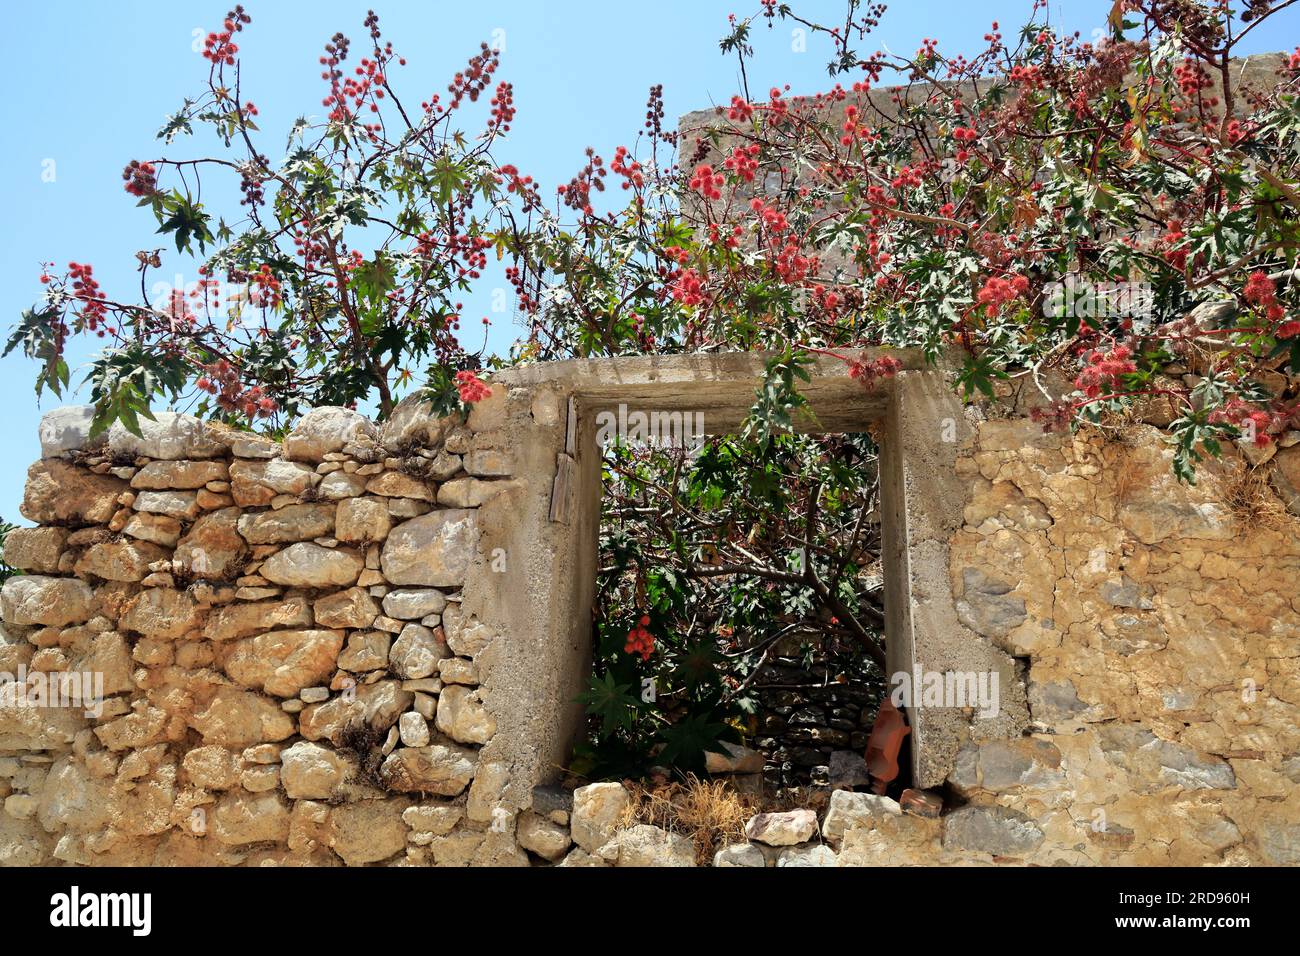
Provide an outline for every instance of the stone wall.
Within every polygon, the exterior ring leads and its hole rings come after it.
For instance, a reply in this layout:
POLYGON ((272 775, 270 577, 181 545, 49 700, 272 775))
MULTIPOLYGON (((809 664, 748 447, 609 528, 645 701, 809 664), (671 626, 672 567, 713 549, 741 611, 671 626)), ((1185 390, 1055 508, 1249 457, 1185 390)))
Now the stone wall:
POLYGON ((9 864, 194 864, 438 862, 528 863, 514 839, 515 812, 559 759, 572 695, 538 634, 528 633, 538 588, 550 595, 552 574, 529 552, 543 548, 552 483, 525 478, 563 440, 560 407, 535 394, 522 409, 499 389, 467 419, 433 419, 421 405, 406 403, 383 428, 346 409, 314 409, 280 444, 182 416, 160 413, 137 438, 116 425, 104 441, 88 441, 89 408, 63 408, 41 422, 42 460, 31 466, 21 513, 39 527, 10 532, 4 559, 25 572, 4 584, 0 670, 32 679, 0 686, 0 855, 9 864), (35 706, 34 687, 60 693, 66 706, 35 706), (509 648, 496 635, 514 612, 520 629, 509 648))
MULTIPOLYGON (((58 409, 42 422, 43 459, 32 466, 22 513, 39 527, 11 532, 4 559, 27 572, 4 585, 0 670, 31 678, 0 686, 0 861, 11 864, 435 864, 691 865, 687 837, 629 822, 624 788, 601 782, 569 792, 554 785, 580 718, 574 699, 586 670, 600 489, 590 412, 617 401, 712 409, 724 429, 744 413, 762 358, 709 356, 566 364, 507 372, 464 424, 407 402, 382 429, 341 408, 312 411, 281 445, 179 416, 160 415, 140 440, 115 427, 104 443, 89 443, 86 409, 58 409), (29 706, 36 686, 68 689, 76 706, 29 706), (102 711, 77 698, 80 673, 102 675, 102 711)), ((817 809, 756 816, 746 842, 719 852, 718 865, 1081 864, 1300 863, 1300 518, 1299 444, 1252 463, 1235 451, 1193 487, 1176 483, 1161 433, 1146 424, 1108 433, 1045 434, 1019 410, 961 409, 940 373, 907 370, 870 396, 826 362, 809 389, 823 424, 850 430, 880 423, 890 671, 997 670, 1004 679, 1000 714, 987 721, 968 708, 911 708, 914 787, 897 798, 838 788, 817 809)))

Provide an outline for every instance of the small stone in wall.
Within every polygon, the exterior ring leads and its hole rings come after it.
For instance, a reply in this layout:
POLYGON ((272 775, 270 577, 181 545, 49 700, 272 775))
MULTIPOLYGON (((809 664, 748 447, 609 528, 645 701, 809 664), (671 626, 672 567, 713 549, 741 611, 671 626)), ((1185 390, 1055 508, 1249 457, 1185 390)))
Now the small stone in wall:
POLYGON ((405 521, 390 532, 381 555, 381 566, 387 580, 394 585, 416 585, 434 587, 458 587, 464 584, 468 569, 477 551, 479 530, 476 511, 451 509, 433 512, 405 521))
POLYGON ((196 577, 221 580, 235 575, 243 566, 249 550, 237 529, 241 519, 239 509, 225 508, 205 515, 196 521, 189 532, 179 543, 173 557, 173 566, 178 573, 185 573, 196 577))
POLYGON ((291 799, 330 799, 349 776, 353 769, 348 760, 332 749, 307 741, 300 741, 282 751, 280 778, 286 793, 291 799))
POLYGON ((516 828, 516 839, 522 848, 550 862, 556 862, 564 857, 572 843, 568 829, 553 822, 531 811, 526 811, 519 817, 516 828))
POLYGON ((680 834, 666 831, 657 826, 640 824, 618 832, 615 838, 618 848, 617 867, 696 867, 694 844, 690 839, 680 834))
POLYGON ((313 629, 273 631, 241 640, 232 650, 226 661, 226 671, 232 679, 245 686, 260 688, 267 693, 279 697, 295 697, 303 688, 317 684, 332 673, 343 642, 344 631, 313 629))
POLYGON ((392 524, 386 500, 376 498, 358 498, 343 499, 337 506, 336 533, 339 540, 350 542, 382 542, 388 535, 392 524))
POLYGON ((399 638, 392 646, 389 657, 390 665, 395 674, 405 679, 418 679, 428 677, 435 673, 441 660, 450 656, 450 651, 444 641, 438 641, 434 631, 420 624, 407 624, 402 627, 399 638))
POLYGON ((954 811, 944 818, 943 846, 945 850, 982 852, 1000 856, 1023 856, 1033 851, 1044 841, 1043 833, 1031 819, 1021 812, 1003 806, 968 806, 954 811))
POLYGON ((477 753, 469 749, 447 744, 436 744, 419 748, 398 748, 385 759, 381 767, 381 775, 387 788, 404 792, 426 792, 449 797, 456 796, 463 792, 473 779, 477 764, 477 753))
POLYGON ((337 549, 328 549, 316 544, 303 542, 290 545, 266 560, 259 571, 263 577, 276 584, 321 588, 350 586, 356 582, 364 566, 363 558, 351 552, 337 549))
POLYGON ((442 592, 432 589, 398 588, 385 595, 383 599, 384 613, 392 618, 402 620, 418 620, 432 614, 441 614, 447 604, 446 596, 442 592))
MULTIPOLYGON (((771 846, 792 846, 808 841, 817 831, 817 818, 815 813, 807 808, 786 812, 757 814, 747 822, 745 832, 748 839, 771 846)), ((846 792, 836 790, 836 794, 846 792)))
POLYGON ((766 860, 761 850, 757 847, 747 844, 734 844, 718 850, 714 857, 713 867, 738 867, 761 868, 766 867, 766 860))
POLYGON ((379 613, 378 604, 364 588, 355 587, 318 599, 313 606, 315 621, 319 626, 329 628, 349 628, 358 629, 371 627, 379 613))
POLYGON ((200 511, 195 491, 144 491, 137 495, 134 504, 135 511, 164 515, 186 521, 193 520, 200 511))
POLYGON ((630 803, 630 795, 620 783, 609 782, 591 784, 573 791, 573 806, 570 823, 573 840, 586 851, 594 853, 611 840, 630 803))
POLYGON ((224 461, 205 460, 201 461, 152 461, 139 470, 131 479, 131 487, 145 490, 198 489, 214 481, 224 481, 228 476, 227 465, 224 461))
POLYGON ((38 527, 34 528, 14 528, 6 535, 4 546, 4 562, 14 568, 38 574, 52 573, 58 570, 60 557, 69 533, 67 529, 58 527, 38 527))
POLYGON ((243 515, 238 520, 238 529, 241 536, 252 545, 306 541, 332 534, 334 530, 336 506, 331 504, 295 504, 271 511, 243 515))
POLYGON ((215 609, 211 614, 204 628, 204 635, 208 640, 223 641, 245 637, 276 627, 304 627, 313 624, 312 608, 302 596, 294 595, 280 600, 252 602, 229 605, 215 609))
POLYGON ((496 732, 496 720, 483 705, 479 691, 458 685, 445 686, 440 696, 436 716, 437 729, 459 743, 472 744, 486 744, 496 732))
POLYGON ((348 443, 360 440, 377 438, 377 429, 370 420, 358 412, 341 407, 321 406, 308 411, 296 424, 283 443, 286 457, 293 460, 317 462, 323 461, 328 453, 341 451, 348 443))
POLYGON ((430 742, 430 735, 428 725, 424 717, 415 712, 408 712, 401 715, 398 726, 401 743, 407 747, 424 747, 430 742))
POLYGON ((839 844, 847 830, 856 827, 873 828, 879 819, 885 816, 899 816, 902 811, 899 803, 888 797, 871 793, 862 793, 845 790, 837 790, 832 792, 822 831, 823 837, 832 844, 839 844))
POLYGON ((118 508, 118 497, 126 487, 126 483, 114 477, 94 475, 87 470, 58 459, 35 462, 28 470, 24 496, 19 510, 24 517, 40 525, 79 525, 108 523, 118 508))
POLYGON ((834 867, 838 864, 835 852, 829 847, 822 845, 802 847, 791 847, 782 851, 776 860, 776 867, 834 867))
POLYGON ((724 752, 705 751, 705 770, 711 774, 737 774, 760 773, 764 770, 765 758, 761 752, 736 744, 724 741, 720 745, 724 752))

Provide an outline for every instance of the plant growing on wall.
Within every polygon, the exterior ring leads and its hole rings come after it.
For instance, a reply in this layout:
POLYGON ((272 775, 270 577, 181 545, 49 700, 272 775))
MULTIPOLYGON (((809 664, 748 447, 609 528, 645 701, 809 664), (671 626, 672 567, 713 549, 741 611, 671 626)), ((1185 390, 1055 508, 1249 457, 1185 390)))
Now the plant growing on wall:
MULTIPOLYGON (((571 228, 528 233, 518 280, 521 306, 537 315, 532 345, 538 355, 771 348, 793 357, 868 345, 920 346, 932 357, 957 349, 960 387, 970 397, 1019 386, 1042 393, 1040 418, 1048 429, 1154 413, 1168 422, 1178 476, 1194 481, 1196 463, 1232 440, 1267 449, 1283 431, 1300 426, 1300 402, 1284 375, 1300 372, 1300 279, 1294 269, 1300 214, 1300 52, 1246 70, 1232 59, 1240 44, 1290 2, 1233 5, 1182 0, 1115 0, 1104 42, 1086 43, 1053 30, 1037 2, 1030 22, 1015 32, 992 26, 983 48, 961 57, 928 40, 913 54, 859 53, 856 46, 877 27, 885 6, 849 0, 846 18, 829 27, 800 15, 797 5, 764 3, 759 14, 733 20, 721 48, 745 69, 757 25, 785 19, 829 40, 835 51, 829 72, 846 77, 818 96, 793 98, 787 89, 742 90, 717 114, 684 126, 681 141, 660 129, 653 109, 637 148, 620 148, 608 164, 593 154, 563 199, 573 212, 571 228), (611 212, 594 210, 586 196, 616 182, 629 201, 611 212), (1074 383, 1065 393, 1048 387, 1053 372, 1074 383)), ((750 423, 761 438, 799 408, 786 364, 774 366, 750 423)), ((893 368, 855 365, 852 371, 868 382, 893 368)))
POLYGON ((462 298, 512 225, 511 193, 526 207, 534 201, 528 179, 493 160, 492 149, 515 116, 510 83, 497 80, 498 54, 484 45, 442 91, 418 103, 398 91, 395 77, 405 62, 383 38, 374 12, 365 18, 366 38, 360 50, 341 32, 329 39, 320 58, 323 116, 300 119, 270 140, 258 126, 258 109, 246 88, 238 46, 251 17, 237 5, 203 46, 209 74, 203 92, 184 101, 159 132, 160 155, 130 162, 123 171, 123 188, 158 224, 158 232, 196 272, 191 283, 148 297, 165 255, 162 249, 137 252, 140 299, 121 298, 99 285, 92 263, 49 264, 41 276, 44 297, 23 315, 7 344, 41 363, 35 387, 59 394, 70 384, 67 345, 74 336, 98 338, 105 346, 88 371, 97 433, 116 420, 135 432, 155 401, 191 401, 199 414, 238 423, 282 424, 309 406, 372 403, 386 416, 400 387, 420 385, 443 412, 482 395, 477 375, 481 351, 462 345, 462 298), (482 133, 470 137, 456 126, 473 103, 484 115, 482 133), (215 154, 177 157, 174 149, 191 140, 215 144, 215 154), (209 196, 238 188, 239 203, 221 211, 204 199, 209 196))

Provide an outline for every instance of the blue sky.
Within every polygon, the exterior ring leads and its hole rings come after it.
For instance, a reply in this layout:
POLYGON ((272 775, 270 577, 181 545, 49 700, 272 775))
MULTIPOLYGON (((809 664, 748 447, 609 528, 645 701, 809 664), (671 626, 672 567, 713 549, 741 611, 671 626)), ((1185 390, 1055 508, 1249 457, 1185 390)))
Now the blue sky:
MULTIPOLYGON (((317 58, 327 39, 339 29, 356 40, 354 61, 365 44, 361 22, 370 6, 407 64, 396 80, 414 101, 441 90, 483 40, 503 47, 499 78, 513 82, 518 117, 497 158, 515 162, 550 190, 576 172, 588 144, 607 156, 641 128, 648 87, 663 83, 667 118, 729 99, 739 86, 735 62, 717 51, 729 12, 744 16, 756 9, 736 0, 664 0, 656 5, 508 0, 464 2, 244 0, 253 22, 240 38, 245 95, 257 103, 266 146, 276 146, 295 116, 319 113, 322 89, 317 58)), ((0 126, 5 132, 0 164, 6 222, 0 237, 0 323, 6 331, 38 299, 40 262, 89 261, 106 293, 127 299, 138 286, 133 253, 159 246, 154 220, 122 190, 121 169, 131 158, 154 158, 161 150, 154 133, 185 95, 201 91, 208 66, 196 50, 207 31, 219 25, 229 3, 42 0, 13 11, 0 38, 0 53, 10 75, 10 94, 0 99, 0 126)), ((1030 11, 1030 0, 912 0, 891 3, 875 39, 894 51, 914 51, 923 37, 936 36, 945 52, 976 50, 994 19, 1008 37, 1030 11)), ((36 431, 40 414, 59 403, 47 393, 38 407, 33 390, 35 367, 15 353, 0 363, 0 395, 4 412, 0 481, 0 515, 15 521, 27 465, 40 454, 36 431)), ((813 93, 830 85, 824 69, 830 50, 815 37, 801 53, 787 23, 773 28, 755 30, 756 59, 748 73, 753 92, 789 82, 795 93, 813 93)), ((1102 28, 1111 0, 1071 0, 1050 5, 1054 24, 1089 35, 1102 28)), ((1300 15, 1288 10, 1272 27, 1253 33, 1250 51, 1292 49, 1300 39, 1300 15)), ((843 13, 842 0, 792 0, 808 17, 830 22, 843 13)), ((508 317, 495 316, 489 347, 504 353, 516 335, 508 317)), ((488 315, 493 282, 468 302, 467 319, 488 315)), ((208 151, 182 141, 164 151, 169 159, 208 151)), ((74 370, 94 352, 80 343, 69 355, 74 370)))

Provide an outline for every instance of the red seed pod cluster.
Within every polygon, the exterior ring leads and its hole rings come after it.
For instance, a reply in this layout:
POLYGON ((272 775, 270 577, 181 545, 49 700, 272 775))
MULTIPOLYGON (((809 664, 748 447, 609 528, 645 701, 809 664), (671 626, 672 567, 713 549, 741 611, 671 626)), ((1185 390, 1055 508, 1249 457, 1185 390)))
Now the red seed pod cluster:
POLYGON ((204 374, 195 382, 198 389, 214 396, 219 407, 229 413, 240 412, 250 419, 271 417, 278 409, 278 403, 259 386, 243 389, 238 370, 227 359, 221 359, 216 362, 200 366, 204 374))
POLYGON ((455 381, 461 401, 467 404, 473 404, 491 396, 491 387, 477 377, 473 371, 463 370, 456 373, 455 381))
POLYGON ((233 41, 234 35, 242 30, 243 26, 251 22, 251 18, 246 14, 242 5, 238 5, 227 14, 221 31, 209 33, 206 38, 202 55, 215 64, 233 65, 239 47, 233 41))
POLYGON ((1018 276, 1008 279, 991 275, 977 295, 977 302, 985 307, 986 315, 991 318, 999 314, 1006 305, 1023 295, 1029 289, 1029 281, 1023 276, 1018 276))
POLYGON ((124 190, 132 195, 139 197, 152 196, 158 192, 155 166, 151 163, 132 160, 125 167, 122 174, 122 178, 125 182, 124 190))
POLYGON ((1091 399, 1100 396, 1104 390, 1114 390, 1120 387, 1122 376, 1136 372, 1136 364, 1131 360, 1132 352, 1128 346, 1117 344, 1108 351, 1093 350, 1085 358, 1086 363, 1076 379, 1075 386, 1091 399))
POLYGON ((629 631, 624 649, 626 653, 633 654, 641 656, 643 661, 648 661, 654 650, 654 638, 647 628, 650 622, 649 615, 642 615, 636 624, 629 631))
POLYGON ((69 262, 69 277, 72 281, 74 297, 80 301, 80 312, 89 330, 97 332, 101 337, 106 333, 103 327, 107 312, 98 282, 94 279, 92 265, 69 262))

